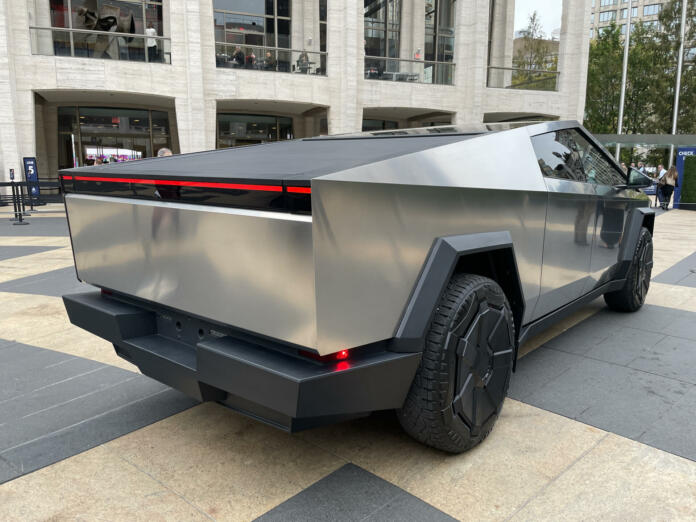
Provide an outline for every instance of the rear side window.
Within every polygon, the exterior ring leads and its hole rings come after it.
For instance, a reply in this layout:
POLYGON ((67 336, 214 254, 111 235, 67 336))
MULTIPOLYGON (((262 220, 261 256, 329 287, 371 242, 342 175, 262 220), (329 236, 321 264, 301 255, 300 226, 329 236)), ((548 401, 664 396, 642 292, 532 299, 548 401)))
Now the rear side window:
POLYGON ((587 178, 583 168, 582 159, 584 152, 577 140, 580 136, 574 131, 565 129, 532 137, 532 143, 542 172, 545 177, 582 182, 586 182, 587 178))
POLYGON ((588 141, 584 136, 574 129, 565 129, 532 137, 532 143, 543 175, 547 177, 595 184, 614 185, 625 183, 624 177, 604 156, 601 151, 588 141))

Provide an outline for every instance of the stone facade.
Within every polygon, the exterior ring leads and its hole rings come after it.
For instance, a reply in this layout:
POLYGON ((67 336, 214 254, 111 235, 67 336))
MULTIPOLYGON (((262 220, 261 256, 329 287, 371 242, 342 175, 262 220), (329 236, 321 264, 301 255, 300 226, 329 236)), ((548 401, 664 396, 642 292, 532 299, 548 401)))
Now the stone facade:
MULTIPOLYGON (((486 87, 490 7, 489 0, 457 0, 454 86, 364 79, 364 29, 362 1, 328 0, 327 76, 216 68, 213 0, 164 0, 165 36, 171 38, 171 64, 147 63, 34 54, 45 43, 30 31, 31 26, 48 27, 48 0, 14 0, 0 3, 0 181, 7 180, 10 167, 21 173, 21 159, 25 156, 37 156, 42 177, 57 175, 57 107, 61 105, 86 105, 160 109, 169 112, 175 151, 183 153, 211 149, 216 147, 216 114, 221 111, 292 116, 296 138, 319 133, 319 114, 326 118, 329 134, 361 131, 362 118, 387 115, 404 127, 428 121, 466 123, 496 120, 495 115, 538 116, 581 120, 583 116, 589 36, 590 0, 564 0, 559 67, 559 88, 555 93, 492 88, 486 87)), ((318 0, 296 0, 292 1, 293 43, 319 50, 318 0)), ((401 58, 412 58, 423 47, 424 21, 424 0, 403 0, 401 58)))

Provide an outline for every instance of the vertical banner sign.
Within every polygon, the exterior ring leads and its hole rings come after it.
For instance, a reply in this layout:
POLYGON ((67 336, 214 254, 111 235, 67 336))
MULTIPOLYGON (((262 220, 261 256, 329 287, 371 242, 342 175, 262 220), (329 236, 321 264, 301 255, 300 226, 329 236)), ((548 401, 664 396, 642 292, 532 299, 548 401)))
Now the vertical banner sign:
POLYGON ((678 149, 676 162, 676 166, 678 173, 678 187, 675 187, 674 196, 674 208, 679 208, 679 204, 681 196, 681 190, 683 186, 684 166, 686 157, 691 156, 696 156, 696 147, 684 147, 678 149))
POLYGON ((24 157, 23 159, 25 176, 25 180, 28 184, 28 189, 33 197, 38 197, 40 193, 38 181, 38 172, 36 158, 34 157, 24 157))

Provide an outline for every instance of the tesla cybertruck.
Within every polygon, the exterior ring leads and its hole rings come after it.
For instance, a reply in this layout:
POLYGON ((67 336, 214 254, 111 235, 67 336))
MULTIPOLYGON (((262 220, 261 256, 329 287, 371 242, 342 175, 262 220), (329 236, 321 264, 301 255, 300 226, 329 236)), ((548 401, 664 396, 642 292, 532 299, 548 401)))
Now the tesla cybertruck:
POLYGON ((143 373, 203 401, 218 401, 240 412, 291 432, 394 408, 404 429, 418 441, 449 452, 462 452, 486 437, 500 413, 520 344, 586 302, 603 295, 609 308, 630 312, 643 305, 650 281, 654 216, 647 197, 639 191, 652 181, 635 170, 625 174, 606 150, 576 122, 550 122, 526 125, 481 125, 314 138, 95 167, 64 170, 61 175, 78 278, 100 290, 63 297, 71 322, 113 343, 118 355, 138 366, 143 373))

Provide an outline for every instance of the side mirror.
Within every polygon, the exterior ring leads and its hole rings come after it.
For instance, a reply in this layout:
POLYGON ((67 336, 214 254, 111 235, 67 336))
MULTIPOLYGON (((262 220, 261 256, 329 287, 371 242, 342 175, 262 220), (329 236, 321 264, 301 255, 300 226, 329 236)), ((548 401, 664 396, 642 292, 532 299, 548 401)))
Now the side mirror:
POLYGON ((634 168, 630 168, 628 174, 628 181, 627 188, 636 189, 646 188, 652 186, 654 182, 652 178, 634 168))

